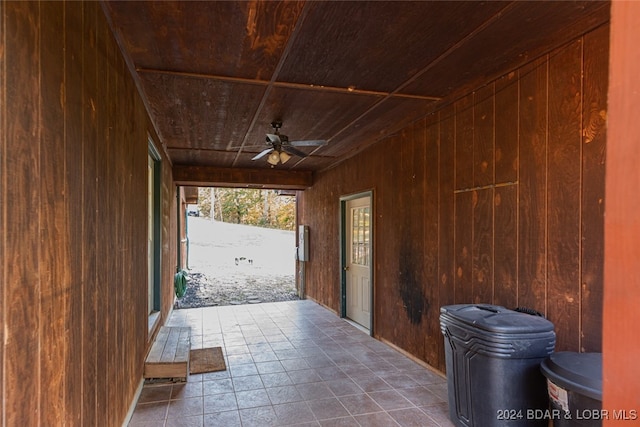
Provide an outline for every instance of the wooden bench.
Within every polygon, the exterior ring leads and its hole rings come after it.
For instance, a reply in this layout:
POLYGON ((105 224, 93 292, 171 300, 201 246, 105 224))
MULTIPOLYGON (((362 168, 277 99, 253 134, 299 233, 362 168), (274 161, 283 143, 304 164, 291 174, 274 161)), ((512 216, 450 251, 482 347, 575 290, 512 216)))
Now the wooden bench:
POLYGON ((164 327, 163 325, 158 333, 145 362, 144 373, 144 379, 157 378, 187 379, 189 372, 190 338, 190 327, 164 327))

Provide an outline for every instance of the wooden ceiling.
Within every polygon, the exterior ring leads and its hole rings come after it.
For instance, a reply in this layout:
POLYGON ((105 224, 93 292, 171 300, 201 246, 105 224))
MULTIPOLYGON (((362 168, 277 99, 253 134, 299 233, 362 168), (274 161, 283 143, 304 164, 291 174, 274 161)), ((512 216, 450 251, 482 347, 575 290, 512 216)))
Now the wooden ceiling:
POLYGON ((282 120, 281 132, 291 139, 327 139, 327 146, 300 148, 310 155, 305 158, 295 157, 264 176, 298 176, 329 168, 444 105, 573 38, 609 20, 609 2, 589 1, 483 1, 142 1, 104 1, 105 12, 139 84, 158 135, 174 166, 181 166, 182 183, 206 184, 208 171, 231 168, 247 172, 246 184, 262 184, 257 171, 272 168, 264 159, 250 160, 265 147, 265 133, 272 133, 271 121, 282 120))

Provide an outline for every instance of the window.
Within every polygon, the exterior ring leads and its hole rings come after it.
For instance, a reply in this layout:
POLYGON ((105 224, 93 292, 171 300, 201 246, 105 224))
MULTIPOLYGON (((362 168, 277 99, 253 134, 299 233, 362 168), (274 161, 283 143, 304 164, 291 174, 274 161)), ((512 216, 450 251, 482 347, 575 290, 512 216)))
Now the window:
POLYGON ((352 209, 351 213, 352 217, 352 238, 351 259, 351 263, 363 266, 369 266, 370 237, 369 233, 370 227, 370 207, 360 207, 352 209))

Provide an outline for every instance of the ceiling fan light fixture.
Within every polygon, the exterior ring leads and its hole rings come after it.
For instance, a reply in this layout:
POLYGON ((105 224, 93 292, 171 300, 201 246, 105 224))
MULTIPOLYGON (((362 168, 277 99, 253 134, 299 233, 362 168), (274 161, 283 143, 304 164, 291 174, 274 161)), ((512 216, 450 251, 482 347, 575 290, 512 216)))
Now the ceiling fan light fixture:
POLYGON ((282 164, 285 164, 291 157, 289 154, 283 151, 284 152, 280 152, 279 157, 282 164))
POLYGON ((280 154, 276 151, 274 151, 268 156, 267 161, 268 163, 274 166, 278 164, 280 160, 280 154))

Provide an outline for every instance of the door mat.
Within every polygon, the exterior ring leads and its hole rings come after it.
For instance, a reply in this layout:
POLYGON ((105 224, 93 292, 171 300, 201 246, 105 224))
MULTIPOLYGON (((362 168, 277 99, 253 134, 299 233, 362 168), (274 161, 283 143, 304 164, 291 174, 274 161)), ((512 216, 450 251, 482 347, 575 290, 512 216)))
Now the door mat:
POLYGON ((221 347, 211 347, 213 348, 196 349, 190 351, 190 359, 189 363, 190 369, 190 374, 196 374, 226 370, 226 366, 221 347))

